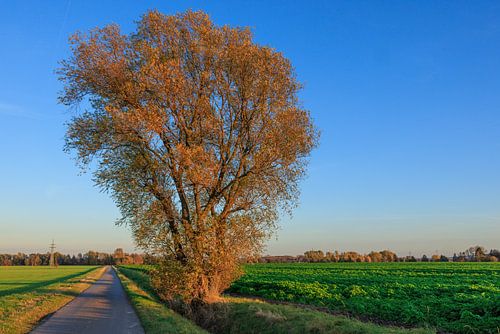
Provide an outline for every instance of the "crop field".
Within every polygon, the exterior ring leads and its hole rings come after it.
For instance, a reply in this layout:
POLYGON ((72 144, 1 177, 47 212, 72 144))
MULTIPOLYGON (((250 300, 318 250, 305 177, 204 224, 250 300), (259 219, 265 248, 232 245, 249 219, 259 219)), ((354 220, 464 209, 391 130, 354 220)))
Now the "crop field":
POLYGON ((245 275, 232 285, 228 292, 260 297, 278 301, 305 304, 326 308, 333 312, 350 314, 363 319, 368 319, 380 322, 405 326, 426 326, 436 328, 439 332, 464 333, 500 333, 500 263, 323 263, 305 264, 294 263, 290 264, 254 264, 245 266, 245 275))
POLYGON ((88 286, 96 272, 96 266, 61 266, 57 268, 51 268, 44 266, 8 266, 4 267, 0 266, 0 333, 23 333, 28 331, 39 319, 47 314, 56 310, 70 300, 88 286))

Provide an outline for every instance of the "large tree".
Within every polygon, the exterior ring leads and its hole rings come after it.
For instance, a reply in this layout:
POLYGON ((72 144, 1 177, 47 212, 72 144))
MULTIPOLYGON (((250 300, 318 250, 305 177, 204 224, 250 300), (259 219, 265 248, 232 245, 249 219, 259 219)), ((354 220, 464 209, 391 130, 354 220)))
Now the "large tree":
POLYGON ((141 248, 164 257, 154 280, 164 298, 182 297, 186 300, 198 299, 207 300, 217 296, 237 276, 239 259, 254 254, 274 229, 278 213, 294 207, 298 194, 298 182, 304 174, 308 156, 317 142, 317 134, 309 114, 299 103, 297 93, 301 87, 288 60, 274 49, 254 43, 249 29, 215 26, 205 13, 189 11, 172 17, 151 10, 141 18, 134 33, 125 35, 116 24, 93 30, 86 34, 76 34, 70 39, 72 56, 63 62, 58 72, 65 86, 59 100, 68 106, 84 103, 88 110, 77 114, 68 125, 66 150, 77 152, 77 159, 82 165, 94 168, 95 181, 102 189, 111 193, 122 214, 121 222, 131 226, 136 242, 141 248))

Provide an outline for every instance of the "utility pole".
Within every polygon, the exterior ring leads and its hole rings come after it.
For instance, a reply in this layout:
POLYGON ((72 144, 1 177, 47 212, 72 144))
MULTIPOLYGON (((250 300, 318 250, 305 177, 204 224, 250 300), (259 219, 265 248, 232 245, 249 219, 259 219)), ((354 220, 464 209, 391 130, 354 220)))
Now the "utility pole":
POLYGON ((50 245, 50 258, 49 263, 50 267, 57 267, 57 265, 55 259, 55 253, 54 255, 55 247, 54 240, 52 240, 52 243, 50 245))

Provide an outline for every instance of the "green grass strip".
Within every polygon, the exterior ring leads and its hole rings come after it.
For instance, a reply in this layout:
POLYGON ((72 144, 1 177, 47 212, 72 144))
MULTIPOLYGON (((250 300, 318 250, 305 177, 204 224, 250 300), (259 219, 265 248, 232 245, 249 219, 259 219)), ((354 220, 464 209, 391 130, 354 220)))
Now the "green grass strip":
POLYGON ((358 334, 427 334, 436 333, 431 329, 405 329, 368 323, 342 316, 335 316, 318 311, 303 309, 292 306, 271 304, 243 298, 239 298, 227 297, 225 301, 218 306, 219 312, 224 314, 218 322, 213 328, 213 331, 219 333, 232 333, 236 334, 243 333, 274 333, 278 334, 293 333, 307 333, 358 334))
POLYGON ((142 325, 147 334, 190 333, 208 333, 187 319, 176 313, 158 300, 150 291, 149 282, 147 275, 138 271, 120 267, 117 271, 125 290, 138 314, 142 325))

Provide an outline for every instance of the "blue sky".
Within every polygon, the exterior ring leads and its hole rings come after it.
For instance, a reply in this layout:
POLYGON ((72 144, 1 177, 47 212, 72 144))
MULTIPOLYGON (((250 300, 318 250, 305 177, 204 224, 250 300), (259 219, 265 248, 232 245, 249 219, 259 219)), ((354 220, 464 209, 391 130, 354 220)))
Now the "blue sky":
POLYGON ((80 175, 70 156, 63 153, 64 124, 72 114, 55 100, 61 87, 54 73, 58 61, 68 56, 67 36, 77 30, 83 31, 110 23, 118 23, 126 33, 134 30, 134 23, 146 10, 156 8, 167 15, 190 8, 207 11, 216 23, 251 27, 258 43, 273 46, 294 63, 299 80, 306 85, 300 96, 303 104, 310 111, 322 133, 320 146, 312 155, 308 178, 302 184, 301 201, 292 218, 282 217, 280 232, 269 242, 267 254, 298 254, 309 249, 366 251, 389 248, 403 255, 439 252, 449 254, 475 244, 498 249, 500 244, 500 1, 230 1, 197 2, 181 1, 100 1, 1 1, 0 7, 0 252, 45 251, 53 237, 62 252, 78 252, 90 249, 109 251, 120 246, 132 251, 134 247, 128 229, 113 225, 119 214, 111 200, 92 185, 90 174, 80 175))

